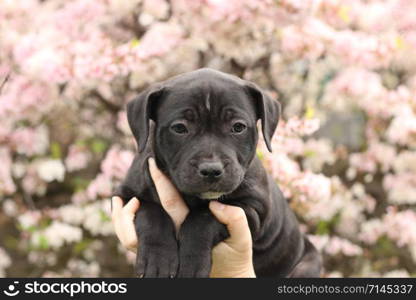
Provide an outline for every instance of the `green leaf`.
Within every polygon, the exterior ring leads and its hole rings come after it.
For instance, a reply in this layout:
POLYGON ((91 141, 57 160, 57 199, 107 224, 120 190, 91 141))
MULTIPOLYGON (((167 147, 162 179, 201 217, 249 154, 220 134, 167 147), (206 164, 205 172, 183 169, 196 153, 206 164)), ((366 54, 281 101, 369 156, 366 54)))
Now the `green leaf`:
POLYGON ((311 150, 308 150, 304 152, 305 157, 312 157, 316 155, 316 152, 311 150))
POLYGON ((330 232, 330 222, 328 222, 321 220, 317 225, 316 233, 319 235, 323 235, 331 233, 330 232))
POLYGON ((83 191, 87 188, 91 181, 92 180, 90 180, 77 176, 71 180, 71 184, 75 192, 79 192, 83 191))
POLYGON ((111 221, 110 217, 102 210, 100 210, 100 215, 102 223, 103 222, 107 222, 111 221))
POLYGON ((91 148, 94 153, 99 154, 103 153, 106 150, 107 146, 107 144, 102 140, 96 139, 92 141, 91 148))
POLYGON ((49 243, 47 239, 44 235, 40 235, 39 238, 39 247, 41 250, 45 250, 49 249, 49 243))
POLYGON ((50 150, 52 158, 56 159, 60 159, 62 156, 61 146, 56 142, 52 142, 50 146, 50 150))
POLYGON ((135 38, 133 39, 132 39, 130 43, 133 48, 139 46, 140 42, 139 39, 135 38))
POLYGON ((82 147, 86 146, 86 144, 87 144, 85 140, 77 140, 75 143, 75 145, 82 147))
POLYGON ((306 119, 310 119, 314 118, 315 114, 315 109, 313 107, 309 106, 308 106, 305 112, 304 116, 306 119))
POLYGON ((38 231, 40 229, 44 229, 51 225, 52 221, 51 219, 41 219, 38 225, 38 229, 37 227, 38 231))
POLYGON ((36 231, 37 229, 37 227, 33 225, 28 227, 26 227, 22 226, 19 222, 16 226, 18 230, 22 231, 26 231, 32 233, 36 231))
POLYGON ((73 250, 75 254, 80 254, 86 250, 91 243, 93 241, 89 239, 85 239, 75 244, 73 250))
POLYGON ((261 151, 257 150, 256 152, 257 156, 260 160, 263 160, 264 159, 264 155, 261 151))
POLYGON ((4 245, 7 247, 5 248, 16 249, 19 247, 19 240, 16 238, 12 236, 6 236, 6 238, 4 238, 4 245))

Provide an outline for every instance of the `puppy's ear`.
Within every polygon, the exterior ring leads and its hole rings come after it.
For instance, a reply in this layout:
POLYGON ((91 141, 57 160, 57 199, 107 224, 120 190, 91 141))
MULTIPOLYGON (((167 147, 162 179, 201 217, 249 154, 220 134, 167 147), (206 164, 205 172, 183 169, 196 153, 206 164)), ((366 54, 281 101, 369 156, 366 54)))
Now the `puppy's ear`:
POLYGON ((263 92, 257 85, 251 82, 246 82, 246 86, 250 95, 256 102, 256 106, 258 114, 257 118, 261 119, 262 131, 266 145, 269 151, 272 152, 271 144, 271 140, 273 135, 275 131, 280 117, 281 111, 281 107, 280 103, 276 100, 274 100, 263 92))
POLYGON ((134 99, 127 104, 127 116, 129 125, 135 138, 138 145, 138 151, 141 152, 144 150, 149 136, 149 122, 152 117, 152 109, 157 99, 161 97, 164 92, 164 86, 153 86, 143 91, 134 99))

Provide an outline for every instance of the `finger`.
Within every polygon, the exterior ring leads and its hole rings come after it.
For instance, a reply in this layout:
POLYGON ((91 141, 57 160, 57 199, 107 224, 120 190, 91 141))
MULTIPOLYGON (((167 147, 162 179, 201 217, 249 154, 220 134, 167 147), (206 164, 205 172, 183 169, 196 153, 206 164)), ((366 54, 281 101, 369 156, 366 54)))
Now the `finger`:
POLYGON ((112 198, 112 215, 114 215, 118 214, 122 211, 123 205, 123 200, 119 197, 115 196, 113 197, 112 198))
POLYGON ((124 246, 130 250, 136 251, 138 241, 137 239, 137 235, 135 227, 133 220, 128 217, 130 216, 123 215, 124 217, 119 224, 118 231, 120 235, 119 236, 120 240, 124 246))
POLYGON ((217 201, 210 201, 209 207, 212 212, 217 219, 222 223, 226 225, 228 230, 230 234, 230 238, 225 241, 229 245, 237 250, 247 250, 251 249, 252 245, 251 235, 246 216, 243 209, 237 206, 225 205, 217 201))
POLYGON ((117 196, 112 198, 113 207, 112 216, 112 220, 114 227, 115 232, 122 245, 128 249, 135 252, 137 247, 137 237, 133 221, 134 216, 135 212, 139 207, 139 201, 135 198, 131 199, 123 208, 123 200, 117 196))
POLYGON ((130 199, 128 203, 123 207, 123 213, 127 216, 132 220, 134 218, 135 214, 139 208, 140 204, 139 200, 135 197, 131 199, 130 199))
POLYGON ((170 216, 173 220, 177 229, 181 225, 188 214, 189 210, 175 186, 171 182, 157 167, 155 162, 153 158, 149 158, 149 170, 154 183, 162 205, 165 210, 170 216))

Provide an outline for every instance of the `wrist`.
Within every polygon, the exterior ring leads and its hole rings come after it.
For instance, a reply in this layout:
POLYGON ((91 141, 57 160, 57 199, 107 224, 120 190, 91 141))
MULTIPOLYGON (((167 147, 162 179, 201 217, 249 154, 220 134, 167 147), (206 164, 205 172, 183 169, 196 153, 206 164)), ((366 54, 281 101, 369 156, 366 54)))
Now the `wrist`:
POLYGON ((250 266, 244 271, 240 273, 236 273, 234 276, 230 276, 230 278, 256 278, 256 277, 253 266, 250 266))
POLYGON ((210 277, 213 278, 256 278, 256 275, 254 269, 252 265, 248 265, 250 266, 237 266, 239 267, 233 266, 230 271, 230 269, 228 268, 224 268, 224 267, 218 270, 218 269, 214 267, 211 271, 210 277))

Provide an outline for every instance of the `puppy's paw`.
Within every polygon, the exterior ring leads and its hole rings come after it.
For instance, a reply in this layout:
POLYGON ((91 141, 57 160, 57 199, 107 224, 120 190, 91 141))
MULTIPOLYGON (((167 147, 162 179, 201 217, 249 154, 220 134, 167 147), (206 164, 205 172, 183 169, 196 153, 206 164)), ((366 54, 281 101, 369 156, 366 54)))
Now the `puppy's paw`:
POLYGON ((158 245, 160 246, 152 245, 142 245, 142 247, 139 246, 136 264, 136 273, 139 278, 173 278, 177 276, 179 261, 177 248, 171 247, 166 247, 166 245, 158 245))
POLYGON ((192 254, 182 253, 180 255, 180 262, 178 274, 178 278, 208 278, 211 270, 211 252, 201 253, 197 254, 193 253, 192 254))

